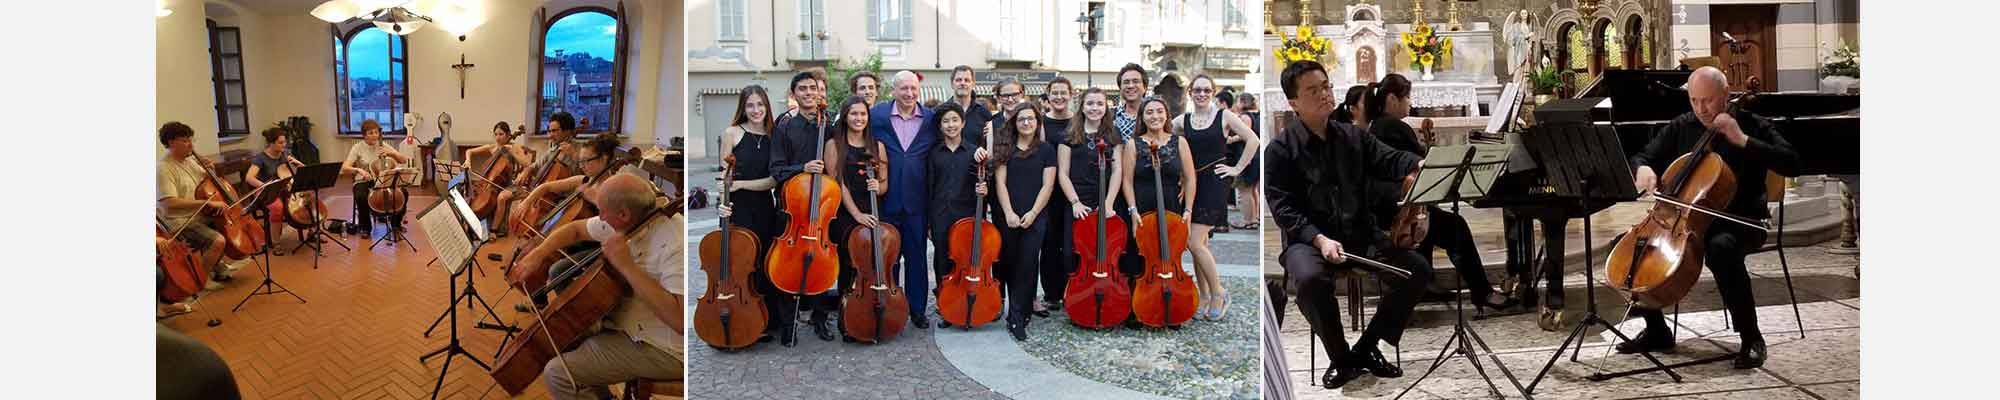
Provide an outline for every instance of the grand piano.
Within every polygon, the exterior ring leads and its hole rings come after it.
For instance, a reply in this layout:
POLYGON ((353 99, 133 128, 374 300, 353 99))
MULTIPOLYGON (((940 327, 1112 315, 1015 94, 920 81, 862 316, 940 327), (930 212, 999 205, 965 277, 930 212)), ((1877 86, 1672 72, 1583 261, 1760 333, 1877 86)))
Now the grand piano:
MULTIPOLYGON (((1577 122, 1612 127, 1626 157, 1641 151, 1663 125, 1692 109, 1683 87, 1693 72, 1674 70, 1610 70, 1573 97, 1542 104, 1533 112, 1536 123, 1577 122)), ((1743 108, 1773 122, 1777 130, 1798 152, 1803 163, 1801 175, 1859 175, 1860 95, 1780 92, 1758 94, 1742 104, 1743 108)), ((1472 203, 1473 207, 1506 209, 1509 271, 1522 276, 1533 262, 1532 220, 1544 221, 1543 253, 1550 256, 1541 263, 1549 276, 1560 276, 1563 222, 1611 207, 1611 201, 1584 203, 1576 199, 1559 198, 1547 175, 1525 151, 1516 151, 1505 172, 1498 178, 1488 196, 1472 203)), ((1528 296, 1522 304, 1530 304, 1534 299, 1528 296)), ((1520 135, 1518 126, 1510 133, 1520 135)), ((1559 290, 1550 294, 1559 299, 1559 290)))

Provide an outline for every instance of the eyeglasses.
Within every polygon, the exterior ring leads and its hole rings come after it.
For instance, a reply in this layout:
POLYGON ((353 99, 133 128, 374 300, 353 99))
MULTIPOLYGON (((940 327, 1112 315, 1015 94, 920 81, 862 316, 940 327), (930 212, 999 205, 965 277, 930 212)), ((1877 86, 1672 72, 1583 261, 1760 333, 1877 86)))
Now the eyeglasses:
POLYGON ((1332 91, 1332 86, 1330 82, 1326 84, 1316 85, 1303 88, 1303 94, 1311 96, 1326 96, 1330 95, 1332 91))
POLYGON ((1020 96, 1023 93, 1019 92, 1014 92, 1010 93, 999 93, 995 96, 1003 98, 1012 98, 1020 96))

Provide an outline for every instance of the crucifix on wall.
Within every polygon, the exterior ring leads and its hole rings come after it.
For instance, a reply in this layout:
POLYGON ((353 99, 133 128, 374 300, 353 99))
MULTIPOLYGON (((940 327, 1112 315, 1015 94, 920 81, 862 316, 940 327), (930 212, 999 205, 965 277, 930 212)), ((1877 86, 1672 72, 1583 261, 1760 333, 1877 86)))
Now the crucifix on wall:
POLYGON ((465 82, 466 74, 470 68, 474 67, 474 64, 466 63, 464 55, 462 53, 460 63, 449 66, 458 72, 460 88, 460 98, 465 99, 465 82))

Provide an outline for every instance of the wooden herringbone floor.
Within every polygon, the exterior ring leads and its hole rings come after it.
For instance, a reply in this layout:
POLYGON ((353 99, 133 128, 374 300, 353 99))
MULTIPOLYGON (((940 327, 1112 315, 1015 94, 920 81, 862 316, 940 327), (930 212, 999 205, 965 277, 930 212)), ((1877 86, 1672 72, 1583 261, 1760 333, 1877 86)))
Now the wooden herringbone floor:
MULTIPOLYGON (((435 197, 413 194, 407 235, 418 251, 412 252, 409 245, 368 247, 371 241, 357 235, 336 236, 355 250, 347 251, 329 243, 316 271, 312 266, 313 251, 270 257, 274 279, 306 300, 307 304, 284 294, 255 296, 237 312, 229 311, 262 281, 264 274, 253 265, 244 267, 224 289, 205 294, 195 313, 174 317, 163 323, 210 346, 227 362, 245 399, 427 399, 445 361, 440 356, 419 363, 418 356, 448 344, 449 321, 441 324, 429 338, 422 333, 448 305, 447 272, 435 265, 426 265, 435 255, 416 222, 418 212, 436 201, 435 197), (224 324, 209 328, 203 323, 218 317, 224 324)), ((476 287, 507 323, 530 317, 512 310, 523 297, 517 292, 507 294, 499 269, 505 263, 485 260, 488 253, 511 259, 516 241, 511 237, 481 248, 478 257, 485 275, 473 274, 476 287)), ((484 371, 461 356, 453 359, 438 398, 467 399, 508 397, 484 371)), ((490 366, 503 336, 498 331, 471 329, 486 313, 460 307, 458 317, 462 345, 490 366)), ((349 197, 325 190, 329 208, 337 219, 349 215, 349 197)), ((288 229, 276 243, 286 252, 299 241, 296 233, 288 229)), ((522 398, 548 398, 545 387, 538 380, 522 398)), ((387 229, 378 223, 377 236, 387 229)))

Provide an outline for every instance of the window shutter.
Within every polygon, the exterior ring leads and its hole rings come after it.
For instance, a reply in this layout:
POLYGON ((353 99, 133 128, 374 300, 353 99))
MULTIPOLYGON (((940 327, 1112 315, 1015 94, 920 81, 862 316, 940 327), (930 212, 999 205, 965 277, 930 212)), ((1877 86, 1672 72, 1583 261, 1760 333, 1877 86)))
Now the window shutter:
POLYGON ((901 0, 902 4, 901 11, 900 30, 897 39, 908 40, 912 38, 914 29, 911 2, 910 0, 901 0))
POLYGON ((880 17, 881 12, 880 8, 883 0, 869 0, 866 6, 868 31, 867 33, 870 39, 880 39, 882 35, 882 21, 880 17))

